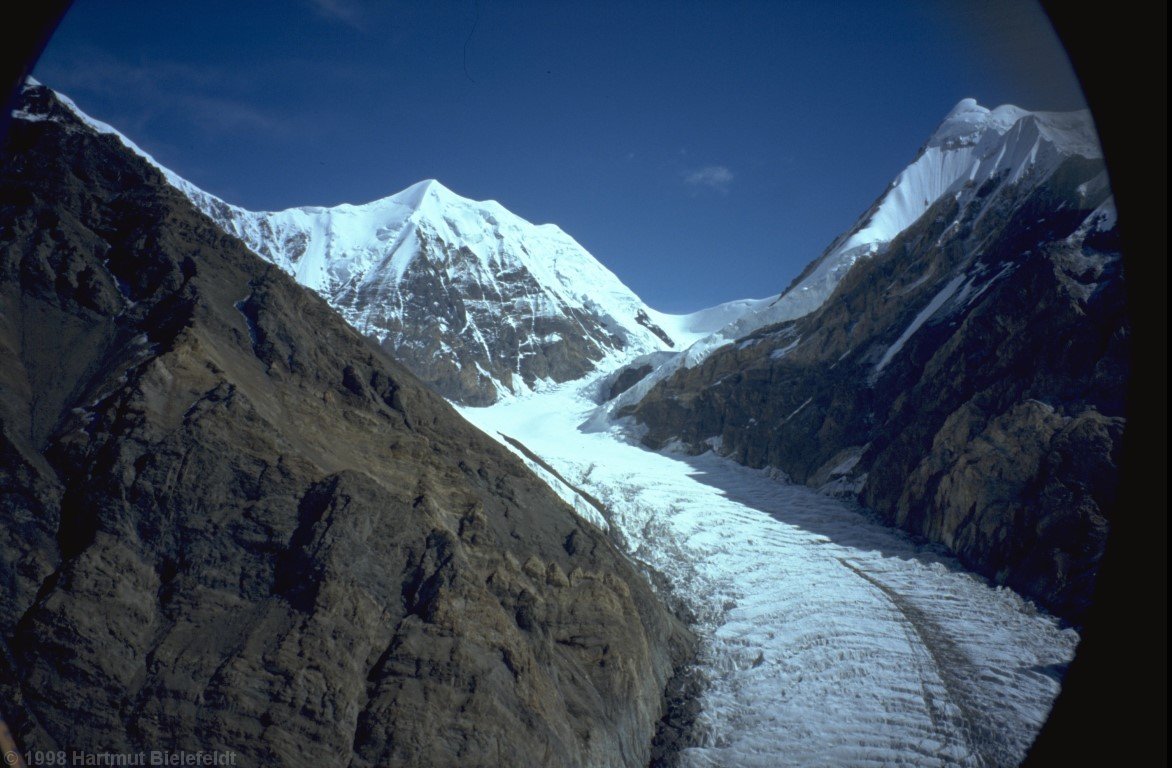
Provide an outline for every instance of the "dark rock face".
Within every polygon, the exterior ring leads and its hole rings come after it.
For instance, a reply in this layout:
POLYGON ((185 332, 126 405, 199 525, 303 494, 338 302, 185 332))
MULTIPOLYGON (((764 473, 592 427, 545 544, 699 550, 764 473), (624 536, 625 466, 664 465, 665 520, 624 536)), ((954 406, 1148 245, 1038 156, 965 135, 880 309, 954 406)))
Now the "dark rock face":
MULTIPOLYGON (((507 452, 461 420, 445 402, 349 327, 322 301, 225 234, 113 137, 97 135, 49 102, 50 120, 16 121, 0 174, 0 516, 7 536, 0 550, 0 683, 4 718, 23 749, 111 752, 168 749, 236 751, 238 764, 336 765, 646 765, 672 669, 690 653, 691 636, 600 531, 585 523, 507 452)), ((25 97, 52 101, 39 87, 25 97)))
POLYGON ((797 481, 856 498, 905 529, 948 546, 972 568, 1035 598, 1060 615, 1078 622, 1088 606, 1116 491, 1128 364, 1128 327, 1116 230, 1087 218, 1107 198, 1102 163, 1075 157, 1039 187, 988 184, 963 208, 950 198, 940 201, 878 256, 855 265, 822 308, 800 319, 759 330, 655 386, 636 408, 636 417, 649 428, 647 443, 658 446, 677 438, 701 452, 718 436, 722 452, 750 466, 778 466, 797 481))
POLYGON ((651 364, 629 366, 621 370, 610 385, 607 391, 606 401, 612 400, 619 395, 628 390, 651 373, 654 368, 651 364))
POLYGON ((653 333, 658 338, 669 348, 673 348, 676 344, 665 331, 653 322, 645 312, 640 310, 636 314, 635 319, 637 323, 653 333))

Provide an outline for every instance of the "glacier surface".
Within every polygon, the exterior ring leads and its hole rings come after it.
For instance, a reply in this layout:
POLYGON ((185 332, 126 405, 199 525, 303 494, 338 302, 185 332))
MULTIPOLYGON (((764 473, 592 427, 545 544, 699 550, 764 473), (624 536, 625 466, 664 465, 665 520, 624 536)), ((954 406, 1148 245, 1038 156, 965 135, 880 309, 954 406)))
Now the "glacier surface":
POLYGON ((1073 656, 1079 636, 1008 589, 993 587, 937 549, 922 546, 840 501, 708 453, 698 457, 652 452, 634 444, 622 425, 583 430, 595 407, 590 381, 563 385, 484 408, 462 408, 462 414, 489 434, 520 441, 569 482, 555 482, 561 493, 597 525, 600 516, 569 487, 581 488, 605 503, 609 520, 627 542, 632 556, 667 576, 677 595, 697 614, 702 647, 697 666, 706 682, 697 729, 700 743, 682 754, 688 766, 1016 766, 1040 728, 1059 690, 1061 674, 1073 656))

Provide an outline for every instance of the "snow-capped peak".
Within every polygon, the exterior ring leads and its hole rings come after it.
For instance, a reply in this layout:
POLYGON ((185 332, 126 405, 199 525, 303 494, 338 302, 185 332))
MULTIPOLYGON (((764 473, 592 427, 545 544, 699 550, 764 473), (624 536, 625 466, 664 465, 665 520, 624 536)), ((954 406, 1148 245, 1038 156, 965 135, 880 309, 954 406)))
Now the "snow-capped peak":
POLYGON ((416 210, 426 207, 440 208, 458 202, 470 202, 454 193, 436 179, 426 179, 416 183, 386 199, 416 210))
POLYGON ((947 115, 928 141, 926 146, 953 147, 963 144, 975 144, 990 129, 1001 135, 1022 117, 1029 113, 1022 109, 1013 105, 1002 105, 993 110, 983 107, 974 98, 964 98, 947 115))
POLYGON ((1102 157, 1089 110, 1064 113, 1031 112, 1009 104, 990 110, 966 97, 951 110, 908 167, 899 174, 873 206, 808 269, 801 279, 758 316, 742 318, 738 331, 807 314, 822 304, 857 260, 876 254, 940 200, 950 194, 962 201, 987 182, 1015 185, 1030 173, 1034 183, 1040 183, 1066 158, 1077 155, 1090 159, 1102 157))
POLYGON ((948 114, 926 143, 925 148, 955 149, 966 146, 975 146, 984 141, 995 141, 1016 128, 1036 133, 1037 137, 1053 144, 1059 152, 1093 158, 1101 156, 1089 110, 1066 112, 1032 112, 1010 104, 1002 105, 992 109, 981 106, 975 99, 967 98, 961 100, 948 114))
POLYGON ((980 119, 989 114, 989 110, 981 106, 975 98, 969 97, 961 99, 947 114, 942 123, 942 127, 953 121, 964 118, 967 116, 978 116, 980 119))
POLYGON ((431 364, 445 359, 450 385, 437 384, 444 393, 467 402, 477 401, 468 391, 485 388, 494 393, 523 392, 544 378, 560 381, 586 373, 602 358, 619 354, 626 356, 672 347, 676 342, 654 322, 657 314, 571 237, 554 225, 533 225, 494 201, 476 201, 463 197, 430 178, 390 196, 366 204, 298 208, 264 214, 212 203, 189 194, 213 219, 256 251, 326 298, 351 324, 405 357, 417 353, 431 364), (482 378, 459 373, 471 369, 482 378))

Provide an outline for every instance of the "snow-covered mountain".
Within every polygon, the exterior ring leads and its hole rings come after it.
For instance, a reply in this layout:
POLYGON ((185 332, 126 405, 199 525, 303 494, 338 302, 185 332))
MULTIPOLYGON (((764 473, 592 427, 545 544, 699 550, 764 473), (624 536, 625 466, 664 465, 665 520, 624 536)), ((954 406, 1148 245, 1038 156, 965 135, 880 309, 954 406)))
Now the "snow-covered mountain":
POLYGON ((662 325, 679 325, 650 308, 576 241, 554 224, 533 225, 493 201, 478 202, 459 196, 435 180, 425 180, 384 199, 365 204, 298 208, 275 212, 250 212, 198 191, 186 190, 193 201, 225 230, 323 296, 357 329, 374 338, 445 395, 469 404, 490 403, 502 394, 527 392, 544 380, 558 382, 580 378, 605 358, 620 358, 678 346, 662 325))
MULTIPOLYGON (((856 262, 884 253, 890 243, 942 199, 952 197, 962 208, 975 202, 987 207, 1002 188, 1020 190, 1042 184, 1068 157, 1102 158, 1088 113, 1033 113, 1008 104, 989 111, 971 99, 961 100, 878 200, 782 293, 765 299, 733 301, 686 316, 655 312, 577 242, 554 224, 533 225, 493 201, 478 202, 459 196, 435 180, 425 180, 391 196, 362 205, 308 206, 273 212, 253 212, 225 202, 166 169, 112 127, 88 117, 66 97, 60 101, 93 129, 114 135, 161 170, 167 179, 226 231, 324 297, 356 328, 379 342, 444 395, 467 404, 488 404, 502 395, 524 393, 545 382, 574 380, 597 368, 617 368, 626 363, 641 376, 626 375, 622 384, 643 378, 614 401, 611 412, 631 405, 671 372, 698 364, 714 350, 770 325, 807 315, 822 306, 856 262)), ((1088 196, 1108 189, 1105 173, 1088 185, 1088 196)), ((1103 216, 1114 216, 1108 200, 1103 216)))
POLYGON ((991 110, 966 97, 953 108, 911 161, 872 205, 780 294, 751 304, 718 329, 675 354, 658 356, 653 371, 612 403, 609 409, 613 413, 638 401, 654 383, 680 369, 697 365, 714 351, 771 325, 806 316, 824 305, 856 263, 884 254, 895 240, 942 200, 951 199, 957 205, 957 218, 979 221, 986 211, 1007 211, 1015 201, 1047 182, 1071 157, 1100 163, 1098 172, 1078 190, 1083 199, 1103 200, 1099 218, 1113 225, 1115 215, 1107 175, 1101 164, 1102 154, 1089 111, 1062 112, 1032 112, 1007 104, 991 110))
POLYGON ((952 196, 962 208, 978 197, 988 198, 988 184, 1001 188, 1033 187, 1045 181, 1065 159, 1075 155, 1094 160, 1102 157, 1089 111, 1057 113, 1027 111, 1012 105, 1002 105, 991 111, 970 98, 958 102, 914 158, 870 208, 815 261, 811 263, 777 301, 741 324, 760 323, 755 327, 804 315, 820 307, 857 260, 878 254, 944 196, 952 196))
MULTIPOLYGON (((642 354, 682 347, 747 309, 752 302, 732 302, 687 316, 671 316, 653 310, 570 236, 553 224, 533 225, 494 201, 475 201, 459 196, 435 180, 425 180, 391 196, 362 205, 310 206, 275 212, 251 212, 206 192, 164 167, 113 127, 87 116, 71 100, 58 94, 61 103, 91 129, 118 137, 124 145, 154 165, 205 214, 260 255, 324 297, 354 327, 374 339, 445 396, 469 404, 488 404, 502 395, 524 393, 543 383, 578 379, 609 358, 614 364, 642 354)), ((35 105, 15 117, 32 121, 54 118, 37 110, 35 105)))

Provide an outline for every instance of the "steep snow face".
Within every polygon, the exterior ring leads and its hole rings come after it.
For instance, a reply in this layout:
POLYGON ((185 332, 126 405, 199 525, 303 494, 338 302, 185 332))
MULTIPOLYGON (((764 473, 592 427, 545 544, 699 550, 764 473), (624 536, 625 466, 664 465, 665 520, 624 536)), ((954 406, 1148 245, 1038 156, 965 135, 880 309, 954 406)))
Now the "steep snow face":
POLYGON ((1009 190, 1019 194, 1046 181, 1064 160, 1077 155, 1090 160, 1103 157, 1089 111, 1064 113, 1030 112, 1009 104, 990 110, 966 98, 955 106, 906 168, 891 183, 874 204, 781 294, 759 302, 748 302, 723 326, 697 339, 684 350, 661 360, 656 370, 607 407, 612 413, 639 400, 655 383, 679 369, 691 367, 703 361, 712 352, 761 328, 807 315, 825 304, 847 272, 861 259, 878 254, 938 202, 951 196, 962 209, 975 203, 987 209, 1009 190))
POLYGON ((1065 158, 1076 155, 1095 160, 1102 157, 1089 111, 1065 113, 1030 112, 1008 104, 990 110, 967 98, 955 106, 910 164, 850 230, 834 242, 828 251, 760 317, 774 323, 806 314, 821 306, 856 260, 876 254, 946 195, 951 195, 964 206, 986 182, 1006 187, 1026 183, 1035 185, 1045 180, 1065 158))
POLYGON ((334 207, 304 207, 269 213, 255 213, 229 206, 229 212, 207 205, 214 217, 265 257, 292 273, 301 283, 326 295, 379 281, 401 284, 409 275, 417 258, 428 256, 424 242, 442 242, 458 250, 462 258, 453 263, 437 264, 454 276, 470 273, 492 293, 497 287, 497 276, 523 268, 540 286, 541 297, 534 297, 531 314, 554 313, 560 305, 594 309, 600 314, 609 315, 633 337, 652 337, 653 333, 635 322, 635 314, 647 309, 633 293, 562 230, 553 225, 532 225, 493 201, 477 202, 461 197, 434 180, 425 180, 389 197, 363 205, 344 204, 334 207))
MULTIPOLYGON (((538 346, 584 340, 587 362, 607 359, 610 367, 645 354, 685 348, 751 311, 764 307, 769 300, 739 299, 679 316, 652 309, 556 224, 533 225, 493 201, 477 202, 461 197, 434 180, 424 180, 395 195, 362 206, 310 207, 271 213, 251 213, 204 194, 197 200, 207 213, 260 254, 323 295, 358 329, 378 339, 402 356, 412 341, 399 320, 421 306, 428 314, 415 317, 416 326, 426 326, 440 302, 421 294, 421 280, 442 271, 449 299, 463 305, 463 314, 438 326, 442 353, 458 354, 450 332, 475 338, 484 358, 472 361, 487 371, 497 389, 515 394, 536 386, 526 358, 539 354, 520 343, 517 354, 500 362, 492 360, 502 340, 495 326, 505 324, 519 331, 544 325, 555 328, 535 337, 538 346)), ((586 374, 593 366, 571 366, 573 376, 550 371, 544 378, 558 382, 586 374)))

